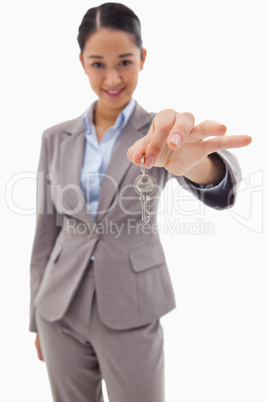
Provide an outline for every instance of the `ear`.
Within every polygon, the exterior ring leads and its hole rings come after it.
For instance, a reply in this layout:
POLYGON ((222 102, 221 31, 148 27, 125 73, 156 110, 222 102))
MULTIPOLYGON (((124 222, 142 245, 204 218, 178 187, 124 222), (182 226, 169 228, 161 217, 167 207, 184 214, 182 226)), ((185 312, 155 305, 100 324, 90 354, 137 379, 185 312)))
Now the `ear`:
POLYGON ((85 70, 85 68, 82 55, 80 52, 79 57, 79 59, 84 70, 85 70))
POLYGON ((143 56, 141 62, 141 71, 143 68, 146 57, 147 53, 147 50, 144 48, 143 47, 142 52, 143 56))

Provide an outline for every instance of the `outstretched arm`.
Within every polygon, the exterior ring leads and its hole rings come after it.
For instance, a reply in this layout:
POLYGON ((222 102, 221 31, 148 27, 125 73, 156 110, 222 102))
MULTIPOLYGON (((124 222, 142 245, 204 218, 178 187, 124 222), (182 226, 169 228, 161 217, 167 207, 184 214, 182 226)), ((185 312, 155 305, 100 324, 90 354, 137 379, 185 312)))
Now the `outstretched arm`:
POLYGON ((207 120, 195 126, 195 120, 193 115, 189 113, 180 113, 170 109, 166 109, 156 114, 147 135, 134 143, 128 150, 127 155, 130 160, 137 165, 141 165, 141 157, 145 154, 145 164, 148 169, 154 166, 163 167, 175 176, 182 176, 198 185, 207 186, 214 186, 220 183, 224 176, 226 171, 223 161, 213 153, 230 148, 237 148, 246 146, 250 144, 253 139, 247 135, 239 135, 225 136, 227 129, 225 125, 219 123, 211 120, 207 120))

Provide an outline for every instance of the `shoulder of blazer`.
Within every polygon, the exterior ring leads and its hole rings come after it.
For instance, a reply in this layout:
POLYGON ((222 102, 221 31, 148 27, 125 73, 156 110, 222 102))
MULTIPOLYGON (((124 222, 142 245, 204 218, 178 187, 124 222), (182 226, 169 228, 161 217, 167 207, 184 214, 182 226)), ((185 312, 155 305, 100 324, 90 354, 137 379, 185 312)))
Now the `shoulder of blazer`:
MULTIPOLYGON (((48 128, 44 131, 43 136, 48 139, 52 136, 57 135, 57 133, 64 133, 70 135, 77 135, 83 133, 84 131, 83 117, 85 112, 78 117, 67 121, 59 123, 48 128)), ((129 120, 128 124, 132 125, 134 129, 143 133, 146 134, 156 113, 149 113, 137 103, 136 104, 135 108, 129 120)))
POLYGON ((80 133, 84 132, 84 127, 83 120, 84 112, 83 114, 76 118, 68 120, 68 121, 61 122, 57 124, 47 128, 43 133, 43 137, 49 138, 52 136, 56 135, 58 133, 64 133, 69 134, 76 133, 80 133))

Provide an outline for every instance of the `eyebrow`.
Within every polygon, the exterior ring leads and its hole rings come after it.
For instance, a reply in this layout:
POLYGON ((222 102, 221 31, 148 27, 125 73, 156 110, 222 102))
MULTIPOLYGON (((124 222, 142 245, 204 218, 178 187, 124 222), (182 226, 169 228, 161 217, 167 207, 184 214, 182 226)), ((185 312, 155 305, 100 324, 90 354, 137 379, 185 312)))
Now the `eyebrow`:
MULTIPOLYGON (((124 54, 118 55, 118 58, 122 58, 132 56, 133 56, 135 55, 131 53, 128 53, 124 54)), ((88 57, 89 59, 94 58, 99 59, 103 59, 104 57, 102 56, 92 55, 88 57)))

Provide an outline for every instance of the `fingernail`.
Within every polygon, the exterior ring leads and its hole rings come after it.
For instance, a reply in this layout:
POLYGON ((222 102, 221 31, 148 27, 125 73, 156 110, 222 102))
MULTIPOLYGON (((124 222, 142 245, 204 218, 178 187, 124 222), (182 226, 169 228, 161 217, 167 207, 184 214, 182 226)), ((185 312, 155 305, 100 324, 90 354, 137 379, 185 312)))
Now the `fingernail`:
POLYGON ((176 133, 172 135, 171 140, 174 144, 175 143, 177 147, 179 147, 182 141, 182 138, 180 134, 179 134, 176 133))
POLYGON ((134 152, 132 158, 132 159, 134 163, 134 159, 136 152, 134 152))
POLYGON ((154 164, 156 160, 156 158, 152 156, 150 156, 145 159, 145 164, 148 169, 150 169, 154 164))

